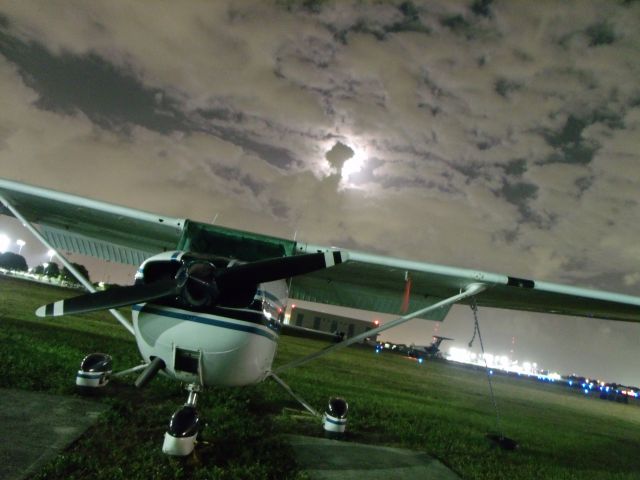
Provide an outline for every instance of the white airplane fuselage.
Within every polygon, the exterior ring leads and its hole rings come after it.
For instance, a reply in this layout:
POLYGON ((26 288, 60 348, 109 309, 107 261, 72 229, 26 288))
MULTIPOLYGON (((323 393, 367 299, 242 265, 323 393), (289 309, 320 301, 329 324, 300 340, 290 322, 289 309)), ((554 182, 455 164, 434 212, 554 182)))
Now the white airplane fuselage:
POLYGON ((138 349, 147 363, 159 356, 165 364, 163 373, 180 381, 208 386, 241 386, 260 382, 267 376, 276 353, 280 326, 286 304, 287 286, 284 280, 261 285, 258 289, 252 308, 218 308, 211 311, 197 311, 171 306, 148 303, 134 305, 132 309, 133 322, 138 349))

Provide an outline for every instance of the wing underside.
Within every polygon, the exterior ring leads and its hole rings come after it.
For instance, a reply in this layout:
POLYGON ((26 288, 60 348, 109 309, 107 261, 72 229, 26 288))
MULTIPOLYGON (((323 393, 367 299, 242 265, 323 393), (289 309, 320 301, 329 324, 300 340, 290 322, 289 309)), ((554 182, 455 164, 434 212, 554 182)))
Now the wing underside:
MULTIPOLYGON (((82 254, 116 262, 138 265, 146 258, 156 253, 174 249, 181 236, 184 223, 184 219, 157 215, 141 211, 38 187, 0 179, 0 194, 16 208, 28 221, 39 225, 44 236, 54 247, 66 252, 82 254)), ((5 207, 0 207, 3 214, 12 215, 5 207)))
MULTIPOLYGON (((459 293, 473 283, 482 283, 489 287, 474 298, 479 306, 627 321, 640 321, 640 298, 626 295, 543 282, 486 272, 404 260, 358 252, 350 251, 348 262, 331 269, 292 279, 291 296, 299 299, 395 314, 400 314, 407 275, 411 280, 411 293, 409 311, 415 311, 459 293)), ((298 245, 298 251, 311 252, 325 248, 311 245, 298 245)), ((462 303, 468 303, 473 300, 466 300, 462 303)))

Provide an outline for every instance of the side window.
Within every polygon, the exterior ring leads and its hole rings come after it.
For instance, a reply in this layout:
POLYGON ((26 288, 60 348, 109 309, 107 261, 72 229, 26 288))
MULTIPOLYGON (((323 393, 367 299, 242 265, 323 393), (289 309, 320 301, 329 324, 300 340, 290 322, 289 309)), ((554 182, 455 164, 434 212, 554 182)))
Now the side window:
POLYGON ((337 325, 338 325, 336 320, 333 320, 331 324, 331 332, 336 332, 338 328, 337 325))
POLYGON ((354 324, 350 323, 348 327, 348 332, 347 336, 349 337, 353 337, 354 335, 354 324))
POLYGON ((296 326, 302 326, 303 322, 304 315, 300 313, 299 313, 296 318, 296 326))
POLYGON ((319 330, 320 328, 321 318, 319 317, 315 317, 314 320, 313 327, 315 330, 319 330))

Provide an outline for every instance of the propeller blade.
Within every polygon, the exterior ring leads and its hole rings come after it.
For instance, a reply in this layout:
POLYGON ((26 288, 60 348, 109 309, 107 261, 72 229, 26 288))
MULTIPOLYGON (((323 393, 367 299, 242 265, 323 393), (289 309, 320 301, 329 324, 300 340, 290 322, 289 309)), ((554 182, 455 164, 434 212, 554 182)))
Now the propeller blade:
POLYGON ((105 309, 115 308, 155 300, 164 297, 177 294, 179 290, 174 279, 166 279, 149 284, 137 285, 122 287, 116 287, 103 291, 79 296, 59 301, 39 307, 36 311, 37 317, 47 317, 88 312, 105 309))
POLYGON ((337 265, 347 260, 347 252, 337 251, 319 253, 269 259, 233 266, 223 270, 216 274, 216 280, 220 286, 227 284, 251 284, 255 285, 308 273, 337 265))

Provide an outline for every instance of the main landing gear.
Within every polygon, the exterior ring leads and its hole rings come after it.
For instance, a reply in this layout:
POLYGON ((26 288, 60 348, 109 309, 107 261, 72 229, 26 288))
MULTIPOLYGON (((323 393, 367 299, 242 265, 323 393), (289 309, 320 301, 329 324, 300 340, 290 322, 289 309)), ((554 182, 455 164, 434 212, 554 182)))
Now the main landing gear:
POLYGON ((100 389, 106 386, 110 379, 112 372, 112 356, 102 353, 93 353, 84 357, 79 370, 76 375, 76 385, 81 388, 87 391, 91 389, 100 389))
POLYGON ((326 412, 322 415, 312 407, 303 399, 298 395, 275 373, 272 372, 268 375, 286 391, 312 415, 322 419, 322 423, 326 438, 334 439, 341 439, 344 435, 346 430, 348 407, 346 400, 340 397, 330 397, 326 412))
MULTIPOLYGON (((89 394, 101 391, 109 382, 109 378, 142 371, 135 383, 136 387, 142 388, 165 366, 160 359, 154 358, 149 364, 143 364, 121 372, 113 374, 112 369, 113 364, 111 355, 100 353, 91 353, 83 359, 76 376, 76 384, 82 393, 89 394)), ((170 420, 168 429, 165 433, 162 451, 166 454, 174 456, 188 456, 194 449, 197 437, 203 426, 196 410, 196 404, 202 387, 197 384, 190 384, 185 388, 188 392, 188 397, 185 404, 173 414, 170 420)))
MULTIPOLYGON (((100 392, 109 382, 110 378, 137 372, 141 372, 135 383, 136 387, 142 388, 164 368, 164 363, 158 358, 153 358, 149 363, 140 365, 121 372, 113 373, 112 368, 113 363, 110 355, 102 353, 91 353, 83 359, 76 376, 76 385, 85 393, 100 392)), ((182 457, 190 455, 194 450, 198 435, 203 428, 203 424, 196 409, 197 401, 202 388, 199 384, 192 383, 187 385, 188 396, 185 404, 172 415, 167 431, 165 432, 162 450, 167 455, 182 457)), ((342 397, 331 397, 325 412, 321 414, 291 390, 289 386, 280 378, 273 371, 270 376, 310 413, 315 417, 321 419, 326 438, 339 439, 344 437, 347 422, 348 404, 342 397)))
POLYGON ((201 388, 198 384, 190 384, 187 386, 188 398, 183 407, 176 411, 171 418, 168 431, 165 434, 164 441, 162 449, 163 453, 174 456, 187 456, 192 452, 195 446, 197 436, 202 427, 202 424, 195 408, 201 388))

